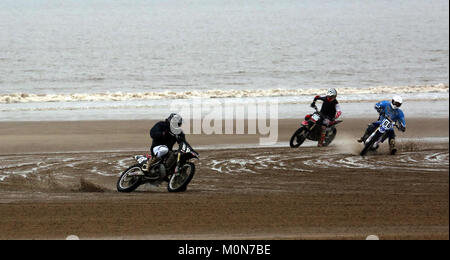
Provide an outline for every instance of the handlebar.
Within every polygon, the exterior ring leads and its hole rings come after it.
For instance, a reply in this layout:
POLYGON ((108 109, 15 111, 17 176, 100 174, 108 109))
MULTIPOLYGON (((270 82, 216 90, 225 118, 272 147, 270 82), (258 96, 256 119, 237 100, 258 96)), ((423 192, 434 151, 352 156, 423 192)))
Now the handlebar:
POLYGON ((397 127, 398 127, 395 121, 391 119, 388 115, 385 114, 387 113, 381 112, 383 113, 378 113, 380 114, 380 118, 383 117, 389 120, 397 127))
POLYGON ((398 125, 400 124, 397 124, 397 121, 392 120, 389 116, 385 115, 387 114, 383 112, 378 114, 380 114, 380 116, 379 121, 381 117, 383 117, 391 121, 396 128, 401 131, 405 131, 401 129, 404 127, 398 125))
POLYGON ((192 147, 186 140, 183 140, 179 142, 179 150, 183 149, 182 148, 182 144, 184 144, 188 146, 191 151, 198 155, 200 154, 194 149, 192 147))
POLYGON ((196 151, 196 150, 192 148, 193 147, 189 145, 190 148, 192 152, 198 155, 200 154, 196 151))

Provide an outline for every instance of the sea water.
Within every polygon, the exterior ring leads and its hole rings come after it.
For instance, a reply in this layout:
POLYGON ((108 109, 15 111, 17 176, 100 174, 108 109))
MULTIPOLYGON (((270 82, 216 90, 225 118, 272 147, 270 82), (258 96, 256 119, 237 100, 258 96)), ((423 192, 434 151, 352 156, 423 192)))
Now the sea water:
POLYGON ((410 101, 410 114, 427 116, 417 103, 439 110, 436 114, 448 117, 449 63, 449 2, 444 0, 423 0, 367 1, 345 0, 327 1, 259 0, 237 1, 229 0, 169 1, 43 0, 1 0, 0 5, 0 121, 54 120, 154 119, 163 117, 170 113, 170 106, 174 101, 201 99, 203 104, 217 104, 216 99, 224 106, 252 102, 279 102, 281 118, 297 117, 297 111, 307 107, 314 95, 323 94, 330 86, 338 89, 339 99, 351 114, 366 116, 360 110, 371 109, 373 102, 400 94, 405 97, 405 109, 410 101))

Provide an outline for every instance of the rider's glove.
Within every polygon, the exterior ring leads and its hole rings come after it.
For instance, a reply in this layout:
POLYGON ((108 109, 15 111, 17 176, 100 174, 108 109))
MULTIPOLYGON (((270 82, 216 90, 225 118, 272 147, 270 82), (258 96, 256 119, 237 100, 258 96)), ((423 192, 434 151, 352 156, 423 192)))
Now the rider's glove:
POLYGON ((384 109, 380 106, 376 105, 375 108, 377 112, 381 115, 384 114, 384 109))
POLYGON ((312 102, 310 106, 313 108, 317 106, 316 105, 315 102, 312 102))
POLYGON ((174 137, 176 137, 177 142, 181 142, 184 141, 185 137, 184 133, 182 132, 174 137))

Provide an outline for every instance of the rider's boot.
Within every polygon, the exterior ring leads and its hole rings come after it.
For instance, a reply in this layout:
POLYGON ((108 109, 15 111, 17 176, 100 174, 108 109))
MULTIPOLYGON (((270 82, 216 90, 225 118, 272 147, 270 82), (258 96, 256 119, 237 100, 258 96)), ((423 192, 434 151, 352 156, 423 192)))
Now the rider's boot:
POLYGON ((365 132, 363 136, 359 139, 356 141, 361 142, 359 143, 365 142, 370 135, 370 127, 368 127, 365 132))
POLYGON ((395 139, 390 139, 389 142, 390 153, 391 155, 395 155, 397 151, 397 149, 395 143, 395 139))
POLYGON ((149 172, 149 170, 151 167, 152 166, 160 160, 155 156, 153 156, 151 160, 148 160, 146 164, 143 165, 142 170, 146 172, 149 172))
POLYGON ((325 131, 324 131, 320 133, 322 134, 321 135, 318 143, 318 147, 322 147, 324 146, 323 142, 324 143, 326 135, 325 131))

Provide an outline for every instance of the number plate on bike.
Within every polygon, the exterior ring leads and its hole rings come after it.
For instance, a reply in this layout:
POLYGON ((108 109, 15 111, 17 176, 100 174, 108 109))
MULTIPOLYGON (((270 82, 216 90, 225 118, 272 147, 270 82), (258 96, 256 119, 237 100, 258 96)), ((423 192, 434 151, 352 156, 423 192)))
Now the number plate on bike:
POLYGON ((382 123, 383 128, 386 129, 391 129, 392 127, 392 122, 387 119, 385 119, 382 123))
POLYGON ((138 157, 137 160, 138 163, 141 164, 142 164, 148 160, 146 157, 138 157))
POLYGON ((315 122, 319 120, 320 118, 321 117, 317 114, 313 114, 315 115, 312 115, 312 120, 315 122))
POLYGON ((181 150, 183 153, 188 153, 192 150, 185 144, 183 144, 181 150))

